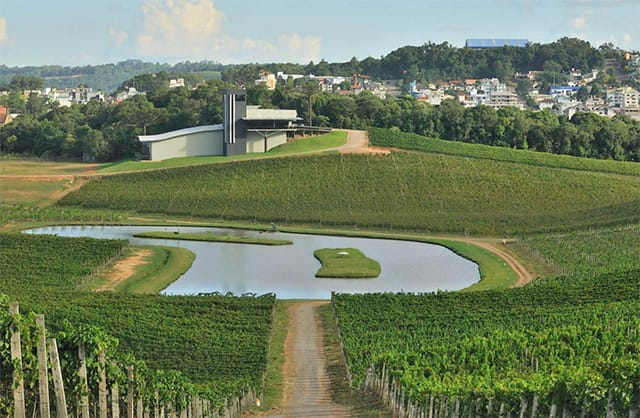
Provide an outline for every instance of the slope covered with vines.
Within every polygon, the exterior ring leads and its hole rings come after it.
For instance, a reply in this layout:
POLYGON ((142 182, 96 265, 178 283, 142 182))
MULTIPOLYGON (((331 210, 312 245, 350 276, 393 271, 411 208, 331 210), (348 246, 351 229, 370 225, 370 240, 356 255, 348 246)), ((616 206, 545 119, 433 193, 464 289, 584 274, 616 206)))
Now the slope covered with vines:
POLYGON ((614 408, 618 414, 627 414, 640 400, 640 270, 594 274, 582 274, 555 279, 540 280, 522 289, 470 293, 337 295, 333 297, 347 358, 356 387, 364 381, 368 368, 373 365, 379 373, 383 368, 398 381, 411 401, 421 405, 429 404, 432 398, 447 400, 451 412, 456 404, 465 411, 483 411, 480 416, 497 414, 499 405, 505 414, 526 412, 532 416, 550 416, 551 409, 566 410, 573 414, 585 413, 589 416, 604 416, 608 408, 614 408))
POLYGON ((152 369, 178 370, 193 382, 208 389, 220 400, 249 387, 259 388, 265 368, 275 295, 237 297, 220 295, 183 296, 139 295, 105 292, 81 292, 73 289, 103 264, 123 250, 126 241, 97 240, 86 238, 65 238, 52 236, 17 234, 0 234, 0 292, 20 302, 22 309, 46 314, 52 332, 63 331, 63 325, 68 323, 76 327, 89 326, 98 327, 119 340, 120 348, 142 360, 152 369))
POLYGON ((126 174, 95 180, 63 198, 58 205, 202 217, 283 223, 299 223, 371 228, 486 234, 520 234, 538 231, 578 229, 596 225, 624 224, 640 220, 637 209, 640 192, 640 176, 624 175, 527 164, 523 163, 414 152, 398 152, 385 156, 332 154, 319 156, 258 160, 126 174))

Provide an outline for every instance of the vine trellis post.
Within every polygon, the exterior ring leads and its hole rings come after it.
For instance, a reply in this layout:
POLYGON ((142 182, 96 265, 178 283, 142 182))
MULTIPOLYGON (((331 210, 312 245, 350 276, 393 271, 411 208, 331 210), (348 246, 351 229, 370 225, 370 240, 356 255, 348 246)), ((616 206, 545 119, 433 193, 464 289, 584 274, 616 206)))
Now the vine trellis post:
POLYGON ((39 390, 40 418, 50 418, 50 412, 49 389, 48 384, 47 361, 46 338, 46 330, 44 316, 45 315, 39 314, 36 317, 36 323, 38 330, 37 351, 39 374, 39 390))
POLYGON ((20 329, 18 325, 19 319, 19 310, 18 303, 10 303, 9 312, 13 319, 11 338, 10 344, 11 358, 14 365, 13 377, 14 385, 13 393, 14 403, 14 418, 26 418, 23 371, 22 364, 21 341, 20 329))

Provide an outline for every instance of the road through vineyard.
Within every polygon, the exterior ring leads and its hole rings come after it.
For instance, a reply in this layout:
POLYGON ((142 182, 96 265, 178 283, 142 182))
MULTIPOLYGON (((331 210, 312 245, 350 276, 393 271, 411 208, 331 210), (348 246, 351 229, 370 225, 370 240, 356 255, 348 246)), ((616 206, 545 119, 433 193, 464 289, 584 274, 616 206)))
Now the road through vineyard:
POLYGON ((331 382, 326 370, 326 360, 323 337, 324 333, 316 310, 318 306, 329 302, 300 302, 292 305, 289 310, 290 318, 289 331, 285 345, 285 362, 284 369, 285 387, 282 405, 283 415, 287 417, 346 417, 350 416, 346 408, 332 402, 329 386, 331 382))

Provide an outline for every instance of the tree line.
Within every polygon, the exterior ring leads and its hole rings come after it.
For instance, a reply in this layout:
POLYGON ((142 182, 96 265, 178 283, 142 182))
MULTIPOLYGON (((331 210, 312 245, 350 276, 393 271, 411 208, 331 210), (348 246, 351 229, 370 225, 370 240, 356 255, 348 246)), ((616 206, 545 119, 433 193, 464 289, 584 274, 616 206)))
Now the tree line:
MULTIPOLYGON (((297 110, 299 116, 317 126, 353 129, 365 129, 369 127, 396 128, 402 131, 441 139, 595 158, 640 161, 640 122, 619 114, 611 119, 591 113, 578 113, 570 119, 547 111, 533 111, 506 107, 496 110, 487 106, 466 108, 456 100, 444 100, 441 105, 432 105, 418 101, 409 96, 381 99, 368 92, 352 95, 325 93, 303 84, 298 86, 282 85, 271 91, 262 86, 248 85, 247 92, 249 104, 297 110)), ((192 126, 222 123, 222 91, 235 85, 221 81, 211 81, 192 90, 183 87, 168 89, 165 85, 116 104, 110 104, 98 101, 58 108, 39 101, 37 96, 28 98, 25 103, 26 112, 11 123, 0 127, 0 153, 29 155, 39 157, 109 161, 133 157, 141 150, 137 135, 154 134, 192 126)))
MULTIPOLYGON (((402 131, 440 139, 562 154, 584 157, 633 161, 640 161, 640 122, 622 114, 609 118, 592 113, 577 113, 570 120, 567 116, 557 115, 549 110, 540 111, 522 110, 512 107, 504 107, 497 110, 483 105, 466 109, 458 100, 450 99, 444 100, 440 106, 418 101, 407 95, 394 99, 381 99, 368 92, 363 92, 357 95, 340 95, 329 93, 317 93, 312 99, 312 120, 314 125, 351 129, 365 129, 369 127, 396 128, 402 131)), ((273 105, 284 108, 294 108, 308 121, 308 98, 289 88, 280 88, 270 94, 273 105)), ((268 100, 267 93, 262 91, 254 97, 264 102, 268 100)))
POLYGON ((366 74, 376 79, 393 79, 416 80, 423 83, 437 81, 469 78, 473 79, 486 78, 512 79, 515 72, 525 72, 533 70, 555 73, 559 78, 561 72, 567 73, 573 68, 584 72, 602 67, 607 58, 621 58, 620 52, 608 43, 596 49, 588 42, 575 38, 565 38, 549 44, 530 43, 526 48, 512 47, 505 47, 486 49, 459 48, 445 42, 439 44, 428 42, 420 46, 404 46, 378 58, 368 57, 360 61, 355 57, 343 63, 329 63, 323 60, 317 63, 311 61, 307 65, 274 63, 268 64, 253 64, 226 66, 222 74, 223 79, 235 82, 241 81, 245 82, 252 81, 259 68, 274 73, 278 71, 291 74, 348 76, 357 73, 366 74))

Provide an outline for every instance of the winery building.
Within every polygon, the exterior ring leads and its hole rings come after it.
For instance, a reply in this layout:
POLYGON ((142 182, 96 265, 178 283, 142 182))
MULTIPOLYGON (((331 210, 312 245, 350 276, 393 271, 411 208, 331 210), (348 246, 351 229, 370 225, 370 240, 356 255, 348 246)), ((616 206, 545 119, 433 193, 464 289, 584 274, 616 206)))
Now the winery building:
POLYGON ((299 131, 308 129, 300 125, 296 110, 264 109, 254 106, 246 106, 246 90, 226 90, 223 97, 223 124, 192 127, 159 134, 139 136, 139 140, 143 145, 143 157, 155 161, 171 158, 194 156, 226 156, 260 152, 265 152, 277 146, 285 143, 299 131))

